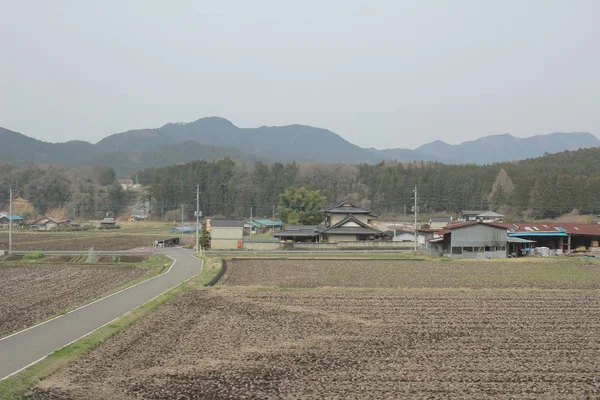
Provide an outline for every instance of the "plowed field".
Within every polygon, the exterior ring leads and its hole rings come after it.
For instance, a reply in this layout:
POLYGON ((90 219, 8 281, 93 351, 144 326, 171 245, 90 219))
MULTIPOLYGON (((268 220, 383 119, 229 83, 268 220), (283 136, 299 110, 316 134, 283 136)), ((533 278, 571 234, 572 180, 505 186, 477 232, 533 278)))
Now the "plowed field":
MULTIPOLYGON (((19 233, 13 234, 13 251, 86 251, 92 247, 98 251, 113 251, 128 250, 140 247, 150 246, 153 240, 153 236, 115 234, 101 232, 57 233, 50 232, 46 233, 19 233)), ((0 233, 0 241, 8 242, 8 235, 5 233, 0 233)))
POLYGON ((567 399, 598 398, 600 394, 600 298, 597 292, 472 290, 381 290, 370 292, 310 290, 262 291, 244 288, 193 290, 170 301, 142 320, 98 347, 81 360, 43 382, 28 399, 336 399, 435 399, 458 398, 567 399))
POLYGON ((145 268, 132 265, 58 265, 54 264, 36 265, 20 265, 0 264, 0 337, 34 324, 50 317, 62 311, 84 304, 127 284, 132 281, 152 272, 152 268, 145 268))
POLYGON ((303 287, 307 288, 320 287, 444 288, 534 288, 557 289, 600 289, 600 264, 591 264, 581 260, 557 260, 545 259, 533 262, 516 260, 502 261, 485 261, 469 260, 446 262, 403 259, 391 260, 364 260, 272 259, 235 259, 228 262, 228 272, 218 284, 225 285, 303 287))

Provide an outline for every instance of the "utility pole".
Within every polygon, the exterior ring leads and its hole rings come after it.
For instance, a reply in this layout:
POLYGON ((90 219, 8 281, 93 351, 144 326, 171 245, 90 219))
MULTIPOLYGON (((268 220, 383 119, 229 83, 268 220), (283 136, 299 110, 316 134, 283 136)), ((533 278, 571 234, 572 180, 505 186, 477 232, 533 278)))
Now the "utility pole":
POLYGON ((9 244, 8 253, 12 255, 12 228, 13 222, 12 209, 13 191, 12 186, 9 190, 9 244))
POLYGON ((200 214, 199 211, 199 184, 197 185, 196 196, 196 252, 200 254, 199 239, 199 218, 200 214))
POLYGON ((272 233, 274 233, 275 229, 274 230, 275 226, 275 205, 271 206, 273 207, 272 218, 272 233))
POLYGON ((417 251, 418 236, 417 225, 418 205, 417 198, 417 185, 415 185, 414 194, 414 251, 417 251))
POLYGON ((406 204, 404 205, 403 220, 403 224, 406 225, 406 204))
POLYGON ((252 235, 253 225, 253 206, 251 206, 250 209, 250 236, 252 235))
POLYGON ((184 228, 184 204, 182 204, 181 219, 181 232, 182 238, 183 240, 184 228))

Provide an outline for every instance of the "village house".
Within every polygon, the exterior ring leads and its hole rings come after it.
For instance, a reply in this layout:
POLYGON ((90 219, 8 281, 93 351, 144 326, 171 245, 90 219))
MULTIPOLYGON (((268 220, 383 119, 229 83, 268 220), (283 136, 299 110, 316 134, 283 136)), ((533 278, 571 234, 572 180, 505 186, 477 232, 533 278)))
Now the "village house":
POLYGON ((505 217, 504 215, 491 211, 476 211, 466 210, 461 212, 459 219, 459 222, 469 222, 473 221, 492 222, 503 222, 505 217))
POLYGON ((0 228, 8 227, 10 226, 12 220, 12 225, 15 226, 22 224, 23 220, 23 218, 17 215, 4 214, 0 214, 0 228))
POLYGON ((47 216, 34 221, 28 227, 34 230, 52 230, 69 225, 72 221, 68 219, 56 219, 52 217, 47 216))
POLYGON ((319 225, 286 225, 285 228, 277 232, 273 233, 273 236, 283 241, 301 242, 303 243, 310 242, 308 243, 318 242, 319 238, 319 225))
POLYGON ((320 226, 320 234, 322 242, 333 243, 348 241, 357 241, 374 240, 382 237, 382 232, 373 226, 373 216, 370 211, 357 206, 348 200, 345 200, 331 207, 324 209, 325 220, 320 226))
POLYGON ((273 236, 285 241, 290 240, 297 242, 323 242, 328 243, 349 242, 381 239, 383 235, 382 231, 374 227, 373 216, 370 211, 357 206, 348 200, 345 200, 322 211, 325 217, 324 221, 318 225, 288 225, 279 231, 274 233, 273 236))

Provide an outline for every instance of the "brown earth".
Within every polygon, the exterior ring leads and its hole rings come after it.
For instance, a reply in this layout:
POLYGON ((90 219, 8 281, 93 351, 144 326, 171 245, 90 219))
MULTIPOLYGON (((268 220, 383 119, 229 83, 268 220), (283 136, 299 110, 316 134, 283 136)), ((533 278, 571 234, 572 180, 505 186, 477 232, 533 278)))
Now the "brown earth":
MULTIPOLYGON (((128 250, 136 248, 150 246, 152 243, 152 237, 141 235, 130 235, 94 232, 44 233, 13 233, 13 251, 87 251, 92 247, 98 251, 113 251, 128 250)), ((8 234, 4 232, 0 234, 0 242, 8 242, 8 234)))
POLYGON ((449 262, 404 259, 388 260, 365 259, 361 260, 278 259, 235 259, 228 261, 228 271, 218 284, 223 285, 306 287, 367 287, 400 288, 529 288, 556 289, 600 289, 600 264, 592 264, 582 260, 555 260, 547 259, 534 261, 456 260, 449 262))
POLYGON ((110 293, 132 281, 152 272, 152 269, 130 265, 104 265, 96 264, 84 265, 68 264, 64 265, 46 264, 29 264, 23 265, 3 263, 0 266, 0 337, 27 327, 53 316, 61 312, 87 303, 97 298, 110 293))
POLYGON ((82 359, 42 382, 27 398, 36 399, 285 399, 457 399, 490 398, 532 399, 544 398, 563 399, 599 398, 600 394, 600 297, 597 292, 472 290, 380 290, 371 292, 312 290, 262 291, 245 288, 222 288, 218 290, 191 290, 170 301, 142 320, 99 346, 82 359))

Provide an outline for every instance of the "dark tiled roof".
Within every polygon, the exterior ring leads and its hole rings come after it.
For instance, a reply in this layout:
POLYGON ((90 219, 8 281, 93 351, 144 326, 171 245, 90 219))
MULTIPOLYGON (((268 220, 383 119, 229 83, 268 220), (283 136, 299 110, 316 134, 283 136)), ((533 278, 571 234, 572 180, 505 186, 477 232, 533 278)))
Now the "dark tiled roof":
POLYGON ((469 210, 465 210, 460 213, 463 215, 478 215, 483 213, 487 211, 479 211, 469 210))
POLYGON ((210 227, 244 227, 246 221, 242 220, 220 219, 214 219, 210 221, 210 227))
POLYGON ((341 221, 330 227, 322 230, 323 233, 332 234, 343 233, 352 234, 356 233, 361 234, 367 233, 372 234, 380 234, 381 231, 370 226, 362 222, 352 215, 349 215, 341 221), (348 227, 344 225, 350 222, 355 224, 358 226, 354 226, 348 227), (352 230, 356 230, 356 232, 350 231, 352 230))
POLYGON ((370 214, 370 211, 357 206, 348 200, 345 200, 331 207, 324 209, 323 212, 328 213, 339 213, 360 214, 370 214))
POLYGON ((277 237, 288 236, 306 236, 306 237, 319 235, 318 225, 287 225, 281 231, 273 233, 273 236, 277 237))
POLYGON ((432 222, 451 222, 452 220, 452 218, 450 217, 431 217, 429 220, 432 222))
POLYGON ((330 234, 350 234, 348 235, 357 234, 367 234, 378 235, 382 234, 382 232, 370 227, 367 228, 363 227, 340 227, 336 228, 330 228, 323 233, 330 234))

